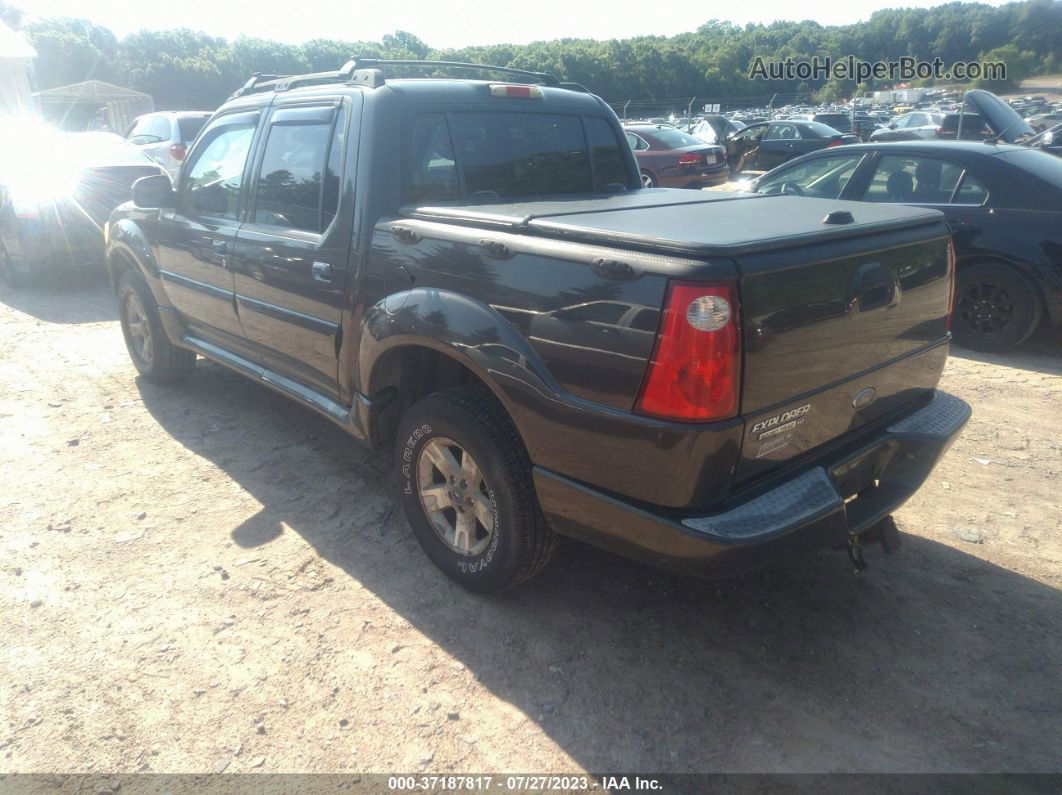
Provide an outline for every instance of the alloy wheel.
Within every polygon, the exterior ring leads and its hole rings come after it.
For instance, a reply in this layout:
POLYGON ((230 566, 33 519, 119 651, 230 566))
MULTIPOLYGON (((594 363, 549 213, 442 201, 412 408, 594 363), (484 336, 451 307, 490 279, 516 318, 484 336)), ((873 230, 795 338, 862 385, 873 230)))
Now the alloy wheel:
POLYGON ((134 292, 130 292, 125 303, 125 318, 131 351, 145 364, 150 365, 153 359, 153 350, 151 329, 146 312, 139 296, 134 292))
POLYGON ((956 313, 960 322, 973 333, 979 336, 993 336, 1002 332, 1013 319, 1015 310, 1013 298, 1003 286, 989 282, 981 282, 968 286, 963 292, 958 303, 956 313))
POLYGON ((439 538, 452 550, 464 556, 474 556, 483 552, 490 542, 495 530, 495 520, 489 488, 477 464, 468 451, 452 440, 444 437, 436 437, 428 442, 420 452, 417 470, 417 485, 421 506, 439 538))

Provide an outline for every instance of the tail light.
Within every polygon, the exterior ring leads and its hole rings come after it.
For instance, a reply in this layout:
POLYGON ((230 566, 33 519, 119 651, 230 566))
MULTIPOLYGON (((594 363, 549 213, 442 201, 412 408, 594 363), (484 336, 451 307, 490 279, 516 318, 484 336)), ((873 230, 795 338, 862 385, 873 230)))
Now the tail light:
POLYGON ((950 333, 952 322, 952 313, 954 308, 957 276, 957 260, 955 248, 953 240, 949 239, 947 245, 947 252, 948 266, 950 274, 950 282, 948 304, 946 323, 946 331, 950 333))
POLYGON ((635 408, 644 414, 677 421, 703 421, 724 419, 737 414, 741 360, 741 349, 736 282, 700 283, 672 282, 669 288, 661 324, 649 369, 635 408))
POLYGON ((935 129, 935 133, 938 138, 944 138, 948 137, 948 131, 943 127, 938 127, 935 129))
POLYGON ((831 148, 844 145, 841 139, 837 138, 832 140, 827 146, 826 148, 831 148))
POLYGON ((701 162, 701 153, 685 153, 679 156, 678 163, 681 165, 695 165, 701 162))
POLYGON ((172 157, 179 162, 183 161, 186 155, 187 151, 186 145, 183 143, 176 143, 170 146, 169 151, 172 157))

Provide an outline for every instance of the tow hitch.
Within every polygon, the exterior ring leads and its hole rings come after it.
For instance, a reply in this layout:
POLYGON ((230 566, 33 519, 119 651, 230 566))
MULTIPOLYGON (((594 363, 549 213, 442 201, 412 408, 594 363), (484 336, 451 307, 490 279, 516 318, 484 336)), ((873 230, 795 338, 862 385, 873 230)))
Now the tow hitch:
POLYGON ((898 529, 892 516, 888 516, 856 536, 852 535, 848 538, 847 547, 848 556, 855 566, 855 574, 865 570, 868 566, 863 556, 862 548, 864 543, 880 543, 883 550, 886 554, 892 554, 900 548, 901 542, 898 529))

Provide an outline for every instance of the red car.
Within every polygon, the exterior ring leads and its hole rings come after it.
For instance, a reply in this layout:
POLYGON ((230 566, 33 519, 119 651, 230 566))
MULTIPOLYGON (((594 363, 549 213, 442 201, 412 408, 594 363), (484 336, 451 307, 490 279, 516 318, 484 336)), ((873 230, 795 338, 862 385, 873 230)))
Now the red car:
POLYGON ((716 145, 710 145, 669 125, 643 123, 625 124, 624 129, 639 166, 643 187, 703 188, 727 182, 730 173, 724 148, 716 145))

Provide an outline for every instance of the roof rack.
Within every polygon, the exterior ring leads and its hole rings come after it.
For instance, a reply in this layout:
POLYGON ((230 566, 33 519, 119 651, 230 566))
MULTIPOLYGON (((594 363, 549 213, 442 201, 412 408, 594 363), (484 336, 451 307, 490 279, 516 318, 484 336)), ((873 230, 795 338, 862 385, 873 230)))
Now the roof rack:
POLYGON ((492 72, 524 78, 546 86, 564 88, 588 93, 586 88, 576 83, 562 83, 554 74, 497 66, 459 62, 406 59, 393 60, 353 56, 339 70, 297 75, 285 75, 254 73, 250 79, 230 96, 230 100, 247 94, 271 91, 278 92, 309 85, 320 85, 332 83, 348 83, 379 87, 386 82, 382 67, 399 66, 471 70, 481 72, 492 72))

